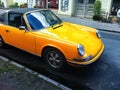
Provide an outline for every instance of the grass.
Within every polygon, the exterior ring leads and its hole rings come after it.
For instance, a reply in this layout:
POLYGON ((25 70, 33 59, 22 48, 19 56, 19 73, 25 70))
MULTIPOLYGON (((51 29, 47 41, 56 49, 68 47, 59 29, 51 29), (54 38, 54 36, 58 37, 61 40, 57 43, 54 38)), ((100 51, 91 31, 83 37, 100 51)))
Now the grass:
POLYGON ((0 75, 2 73, 15 71, 17 70, 18 71, 23 71, 23 69, 21 69, 14 65, 9 63, 9 61, 7 62, 0 59, 0 75))

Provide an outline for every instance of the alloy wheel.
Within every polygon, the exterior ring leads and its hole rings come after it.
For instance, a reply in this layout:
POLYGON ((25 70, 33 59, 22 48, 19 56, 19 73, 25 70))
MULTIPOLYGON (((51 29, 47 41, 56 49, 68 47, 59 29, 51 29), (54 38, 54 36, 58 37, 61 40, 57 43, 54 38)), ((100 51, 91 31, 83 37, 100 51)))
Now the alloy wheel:
POLYGON ((58 53, 54 51, 49 51, 47 55, 47 60, 50 65, 54 68, 58 68, 61 67, 62 61, 61 55, 58 53))

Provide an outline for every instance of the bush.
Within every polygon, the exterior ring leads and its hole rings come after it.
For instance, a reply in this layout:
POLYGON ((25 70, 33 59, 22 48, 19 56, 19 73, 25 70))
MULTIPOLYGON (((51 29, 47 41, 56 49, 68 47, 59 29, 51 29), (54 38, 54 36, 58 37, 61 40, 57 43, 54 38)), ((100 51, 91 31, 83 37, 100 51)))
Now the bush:
POLYGON ((100 15, 101 17, 100 13, 101 9, 101 1, 100 0, 96 0, 94 4, 94 14, 93 19, 96 20, 100 20, 101 19, 100 15))
POLYGON ((34 6, 34 8, 39 8, 39 6, 34 6))
POLYGON ((20 8, 27 8, 27 3, 23 3, 25 4, 20 4, 20 8))
POLYGON ((16 3, 11 5, 10 4, 9 8, 18 8, 18 6, 19 8, 18 3, 16 3))
POLYGON ((93 18, 93 20, 101 20, 103 18, 100 16, 94 15, 93 18))

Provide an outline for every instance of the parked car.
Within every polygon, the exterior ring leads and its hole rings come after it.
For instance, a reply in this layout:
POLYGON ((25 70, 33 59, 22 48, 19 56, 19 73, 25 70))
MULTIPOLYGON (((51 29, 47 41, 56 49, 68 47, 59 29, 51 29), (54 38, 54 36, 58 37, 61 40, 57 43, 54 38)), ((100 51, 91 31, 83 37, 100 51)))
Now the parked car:
POLYGON ((67 64, 76 66, 87 65, 92 63, 98 59, 102 53, 104 49, 104 45, 101 38, 100 33, 96 29, 84 26, 62 21, 51 11, 49 10, 28 8, 26 9, 20 9, 6 10, 0 14, 1 19, 0 30, 0 46, 4 48, 5 44, 11 45, 18 48, 26 51, 36 55, 41 56, 45 60, 48 67, 54 70, 60 70, 64 68, 67 64))

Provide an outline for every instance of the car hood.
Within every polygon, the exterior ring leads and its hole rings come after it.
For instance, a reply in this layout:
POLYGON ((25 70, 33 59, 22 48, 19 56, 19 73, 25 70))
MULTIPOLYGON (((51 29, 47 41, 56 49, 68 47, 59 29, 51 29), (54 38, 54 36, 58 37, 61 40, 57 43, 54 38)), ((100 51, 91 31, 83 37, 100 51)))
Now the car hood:
POLYGON ((98 38, 96 34, 91 33, 93 30, 93 32, 97 31, 95 29, 84 26, 80 26, 79 24, 79 26, 71 23, 63 22, 61 26, 57 25, 53 27, 45 29, 46 30, 41 30, 36 32, 37 34, 41 33, 48 37, 49 38, 53 38, 55 39, 64 41, 69 42, 73 44, 73 43, 76 44, 82 44, 85 48, 85 49, 88 53, 95 52, 94 55, 98 53, 97 52, 101 49, 102 46, 101 39, 98 38))

